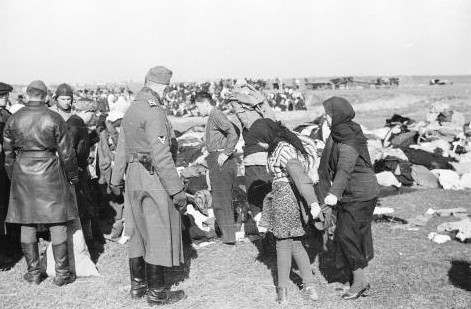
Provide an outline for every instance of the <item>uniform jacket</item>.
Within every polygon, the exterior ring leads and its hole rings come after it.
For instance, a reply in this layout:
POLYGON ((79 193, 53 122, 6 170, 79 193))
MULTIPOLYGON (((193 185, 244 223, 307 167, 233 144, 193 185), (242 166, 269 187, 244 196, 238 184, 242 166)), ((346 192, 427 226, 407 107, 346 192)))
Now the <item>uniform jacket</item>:
POLYGON ((177 149, 173 130, 164 110, 160 104, 159 96, 148 88, 144 87, 138 94, 123 117, 111 179, 111 184, 118 185, 126 172, 125 192, 126 202, 125 212, 126 228, 131 236, 130 243, 141 243, 145 248, 132 247, 129 253, 131 257, 143 256, 147 263, 169 267, 180 265, 183 261, 183 252, 181 232, 181 217, 179 212, 173 204, 171 196, 183 190, 183 184, 175 168, 172 151, 177 149), (149 166, 144 167, 136 158, 135 154, 147 154, 151 161, 152 168, 149 172, 149 166))
POLYGON ((26 106, 10 117, 6 124, 4 132, 5 167, 11 180, 11 186, 9 207, 6 222, 25 224, 36 223, 60 223, 77 218, 78 214, 74 188, 68 181, 76 182, 78 178, 76 155, 69 137, 66 124, 60 115, 50 110, 41 102, 30 102, 26 106))
POLYGON ((117 185, 123 177, 129 157, 134 153, 148 153, 152 158, 152 165, 158 177, 157 179, 164 187, 168 195, 172 196, 183 190, 183 184, 176 170, 174 160, 177 150, 175 134, 157 95, 147 88, 143 88, 138 94, 123 118, 121 126, 122 130, 119 136, 118 145, 112 179, 111 183, 117 185))

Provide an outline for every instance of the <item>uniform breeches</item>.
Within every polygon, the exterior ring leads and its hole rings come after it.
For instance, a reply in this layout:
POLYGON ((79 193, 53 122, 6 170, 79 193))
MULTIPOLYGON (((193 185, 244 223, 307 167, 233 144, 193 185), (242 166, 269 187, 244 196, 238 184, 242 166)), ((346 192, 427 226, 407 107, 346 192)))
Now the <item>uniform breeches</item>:
POLYGON ((234 158, 230 157, 222 166, 218 165, 217 159, 220 153, 220 152, 209 153, 207 158, 213 203, 212 202, 216 221, 222 233, 222 243, 231 243, 236 241, 235 235, 236 229, 234 213, 234 207, 232 202, 233 198, 233 189, 237 174, 237 165, 234 158))
POLYGON ((337 216, 337 226, 335 232, 334 238, 336 246, 336 264, 337 268, 342 268, 347 267, 352 271, 356 270, 360 268, 365 268, 374 255, 373 250, 373 244, 371 228, 371 224, 373 217, 373 213, 377 198, 368 201, 344 203, 339 204, 337 216))
MULTIPOLYGON (((67 241, 67 223, 57 223, 53 224, 44 224, 49 229, 51 236, 51 241, 53 245, 61 244, 67 241)), ((21 243, 32 243, 37 242, 37 224, 28 224, 26 225, 21 225, 21 243)))

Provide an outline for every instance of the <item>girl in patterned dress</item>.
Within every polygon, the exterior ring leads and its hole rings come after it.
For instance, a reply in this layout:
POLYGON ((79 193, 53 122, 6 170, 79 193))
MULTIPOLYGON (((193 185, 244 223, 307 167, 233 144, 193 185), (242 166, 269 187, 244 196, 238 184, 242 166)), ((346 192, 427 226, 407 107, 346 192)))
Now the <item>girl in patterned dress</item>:
POLYGON ((264 119, 265 130, 260 130, 259 138, 260 144, 268 149, 268 161, 267 168, 273 176, 272 192, 265 197, 260 225, 266 227, 276 238, 278 280, 277 291, 277 302, 284 303, 287 299, 287 290, 292 259, 293 257, 300 271, 304 286, 302 290, 303 296, 316 301, 318 297, 314 284, 314 280, 308 255, 302 243, 302 238, 305 234, 305 225, 308 221, 307 208, 315 219, 319 216, 320 209, 313 185, 318 180, 316 163, 318 162, 314 141, 291 131, 278 122, 268 119, 264 119))

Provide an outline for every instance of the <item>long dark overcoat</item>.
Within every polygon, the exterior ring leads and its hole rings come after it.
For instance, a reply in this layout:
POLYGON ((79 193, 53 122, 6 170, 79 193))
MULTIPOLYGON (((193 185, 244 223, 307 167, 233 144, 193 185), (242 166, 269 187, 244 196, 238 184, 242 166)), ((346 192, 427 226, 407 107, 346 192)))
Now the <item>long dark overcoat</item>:
POLYGON ((129 254, 130 258, 143 256, 147 263, 169 267, 180 265, 183 261, 182 235, 181 215, 174 205, 171 196, 183 190, 183 184, 175 168, 172 149, 175 149, 175 144, 172 140, 176 142, 174 133, 165 111, 161 106, 158 95, 148 88, 144 88, 136 96, 123 118, 112 175, 111 183, 115 185, 119 184, 125 173, 125 211, 126 231, 131 234, 129 254), (154 172, 149 172, 134 156, 139 153, 148 155, 152 164, 154 172))
POLYGON ((47 108, 43 102, 30 102, 26 106, 10 117, 5 126, 4 133, 5 167, 11 181, 10 197, 9 206, 6 222, 23 224, 58 223, 76 219, 78 215, 74 186, 69 182, 78 180, 76 155, 69 137, 66 124, 60 115, 47 108))

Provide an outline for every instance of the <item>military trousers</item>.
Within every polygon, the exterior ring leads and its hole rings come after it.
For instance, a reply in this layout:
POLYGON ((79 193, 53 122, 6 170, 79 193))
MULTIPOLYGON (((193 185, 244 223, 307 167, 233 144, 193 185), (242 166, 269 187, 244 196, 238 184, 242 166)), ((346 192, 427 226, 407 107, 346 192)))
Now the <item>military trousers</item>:
MULTIPOLYGON (((46 228, 50 231, 52 245, 56 245, 61 244, 67 241, 67 222, 62 223, 45 224, 46 228)), ((37 224, 28 224, 26 225, 21 225, 21 243, 32 243, 37 242, 37 224)))

